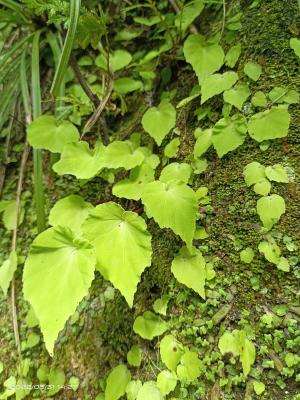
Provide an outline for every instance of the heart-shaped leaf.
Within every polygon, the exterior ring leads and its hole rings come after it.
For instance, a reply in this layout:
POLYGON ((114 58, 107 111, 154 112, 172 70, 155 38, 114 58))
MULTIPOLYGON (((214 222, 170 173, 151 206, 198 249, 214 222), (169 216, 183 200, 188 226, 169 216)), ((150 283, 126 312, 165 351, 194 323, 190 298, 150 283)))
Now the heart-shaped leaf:
POLYGON ((15 251, 12 251, 8 259, 4 261, 4 262, 0 268, 0 286, 3 291, 4 295, 7 296, 7 292, 10 285, 12 279, 17 268, 17 255, 15 251))
POLYGON ((256 114, 251 117, 248 123, 248 130, 251 137, 255 140, 259 142, 272 139, 281 138, 287 136, 288 131, 290 123, 290 114, 286 108, 278 107, 272 107, 271 109, 266 111, 262 112, 256 114))
POLYGON ((155 337, 162 335, 168 328, 167 323, 161 319, 161 318, 150 311, 146 311, 143 315, 137 317, 134 322, 133 328, 134 332, 140 335, 143 339, 151 340, 155 337))
POLYGON ((117 400, 121 398, 126 392, 126 388, 131 379, 131 375, 126 365, 120 364, 111 371, 108 377, 106 382, 105 395, 105 400, 117 400))
POLYGON ((258 162, 253 161, 245 166, 243 173, 247 186, 250 186, 255 184, 260 181, 260 180, 265 178, 265 167, 258 162))
POLYGON ((176 162, 169 164, 162 169, 159 180, 166 183, 170 181, 175 180, 185 183, 188 183, 189 180, 192 172, 192 169, 190 165, 186 163, 176 163, 176 162))
POLYGON ((265 172, 266 175, 269 180, 277 182, 287 183, 290 181, 289 180, 286 169, 280 164, 274 164, 276 165, 266 167, 265 172))
POLYGON ((257 202, 257 212, 265 228, 269 230, 279 221, 281 215, 285 213, 285 203, 284 199, 280 196, 276 194, 271 195, 260 198, 257 202))
POLYGON ((172 335, 167 335, 161 340, 160 345, 160 352, 161 358, 164 364, 171 370, 176 371, 177 365, 179 364, 181 357, 184 354, 184 350, 182 344, 177 341, 172 335))
POLYGON ((157 379, 157 386, 160 390, 163 395, 167 395, 175 389, 177 384, 177 377, 175 372, 173 371, 163 370, 158 374, 157 379))
MULTIPOLYGON (((113 71, 114 72, 115 72, 122 69, 128 65, 131 62, 132 58, 131 54, 125 50, 119 49, 112 54, 110 54, 110 64, 113 71)), ((100 68, 104 70, 107 70, 107 57, 102 54, 98 56, 97 55, 95 62, 96 65, 100 68)))
POLYGON ((205 103, 209 99, 214 96, 220 94, 226 90, 230 89, 238 80, 238 76, 236 72, 230 71, 222 74, 217 74, 211 75, 204 79, 201 88, 201 104, 205 103))
POLYGON ((240 110, 242 110, 242 107, 246 100, 247 100, 251 93, 249 88, 247 84, 237 84, 232 88, 228 90, 225 91, 223 95, 224 101, 234 106, 240 110))
POLYGON ((139 391, 138 393, 137 400, 163 400, 163 396, 160 390, 157 386, 155 382, 151 381, 147 381, 149 382, 144 383, 142 387, 139 391))
POLYGON ((245 64, 244 71, 247 76, 253 80, 256 81, 258 80, 262 72, 262 69, 261 65, 253 62, 249 62, 245 64))

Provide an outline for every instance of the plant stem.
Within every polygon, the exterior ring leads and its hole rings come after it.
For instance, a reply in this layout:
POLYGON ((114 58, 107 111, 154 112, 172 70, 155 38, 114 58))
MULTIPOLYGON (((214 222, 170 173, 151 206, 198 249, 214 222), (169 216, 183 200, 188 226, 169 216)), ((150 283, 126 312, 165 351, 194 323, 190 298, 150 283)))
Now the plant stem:
MULTIPOLYGON (((42 160, 42 153, 40 149, 34 149, 33 152, 34 176, 34 194, 36 210, 38 232, 42 232, 45 228, 45 220, 44 197, 43 181, 42 160)), ((39 62, 39 46, 40 30, 34 34, 32 49, 32 108, 33 120, 39 117, 42 113, 41 106, 40 73, 39 62)))

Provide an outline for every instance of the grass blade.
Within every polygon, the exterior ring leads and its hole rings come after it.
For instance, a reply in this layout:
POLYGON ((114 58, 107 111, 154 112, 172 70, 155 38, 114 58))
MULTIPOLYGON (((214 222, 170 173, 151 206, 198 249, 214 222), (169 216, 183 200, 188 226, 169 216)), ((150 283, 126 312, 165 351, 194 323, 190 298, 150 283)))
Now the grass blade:
POLYGON ((55 97, 59 95, 59 91, 67 69, 71 52, 72 50, 76 33, 77 27, 80 11, 81 0, 70 0, 70 22, 63 49, 58 66, 51 89, 51 94, 55 97))

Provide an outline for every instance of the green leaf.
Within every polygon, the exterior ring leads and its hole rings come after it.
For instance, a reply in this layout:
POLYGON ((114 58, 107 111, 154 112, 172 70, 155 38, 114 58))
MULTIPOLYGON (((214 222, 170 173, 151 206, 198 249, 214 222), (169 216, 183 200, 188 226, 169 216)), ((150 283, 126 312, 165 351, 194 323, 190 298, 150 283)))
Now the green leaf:
POLYGON ((187 62, 191 64, 198 78, 200 85, 204 80, 205 78, 211 75, 216 72, 222 67, 224 60, 224 51, 220 45, 211 43, 207 43, 204 38, 200 35, 191 34, 185 41, 183 49, 185 58, 187 62))
POLYGON ((52 355, 55 341, 59 333, 63 328, 65 323, 70 316, 74 314, 79 303, 87 294, 92 281, 94 277, 94 272, 96 261, 94 250, 90 244, 85 240, 73 237, 72 231, 66 228, 51 228, 41 233, 34 241, 25 263, 23 277, 23 290, 25 299, 30 303, 39 321, 40 325, 48 352, 52 355))
POLYGON ((175 389, 177 384, 177 377, 175 372, 173 371, 163 370, 158 374, 157 379, 157 386, 160 390, 163 396, 167 395, 175 389))
POLYGON ((184 350, 182 344, 175 339, 172 335, 167 335, 161 340, 160 345, 160 354, 162 362, 171 370, 176 371, 177 366, 179 363, 181 358, 184 353, 184 350))
POLYGON ((246 165, 243 171, 243 173, 247 187, 255 184, 265 177, 265 167, 258 162, 254 161, 246 165))
POLYGON ((271 189, 271 184, 268 179, 264 178, 261 178, 254 186, 253 188, 255 192, 256 193, 262 196, 267 196, 269 193, 271 189))
MULTIPOLYGON (((16 200, 4 200, 0 202, 0 213, 3 212, 2 220, 4 225, 7 230, 14 230, 16 226, 16 200)), ((20 209, 18 221, 18 225, 19 225, 23 222, 24 216, 24 208, 20 206, 20 209)))
POLYGON ((245 74, 254 81, 256 81, 259 79, 262 72, 262 68, 261 65, 253 62, 249 62, 245 64, 244 69, 245 74))
MULTIPOLYGON (((131 54, 125 50, 118 49, 114 53, 110 55, 109 59, 112 70, 115 72, 122 69, 128 65, 131 62, 132 58, 131 54)), ((98 56, 97 55, 95 62, 96 65, 100 68, 106 71, 107 71, 107 57, 102 54, 98 56)))
POLYGON ((243 341, 242 346, 240 357, 241 363, 242 363, 243 371, 244 375, 246 376, 249 374, 251 366, 254 363, 256 354, 255 347, 253 343, 248 339, 245 337, 243 341))
POLYGON ((240 253, 240 257, 241 261, 248 264, 251 263, 254 257, 254 252, 252 248, 251 247, 247 247, 247 248, 241 251, 240 253))
POLYGON ((148 232, 144 219, 133 212, 126 211, 119 205, 113 202, 109 202, 104 204, 98 205, 95 209, 91 211, 89 216, 83 225, 83 230, 85 235, 95 247, 97 259, 97 270, 119 290, 125 298, 130 307, 133 305, 133 299, 142 273, 146 267, 151 265, 151 236, 148 232))
POLYGON ((139 391, 138 393, 137 400, 163 400, 163 398, 162 394, 160 390, 157 386, 155 382, 151 381, 147 381, 149 382, 144 383, 142 387, 139 391))
POLYGON ((205 292, 206 270, 206 264, 204 259, 200 251, 198 250, 191 252, 186 248, 182 248, 179 253, 174 259, 171 266, 171 270, 176 279, 181 283, 192 289, 197 293, 205 300, 205 292))
POLYGON ((180 363, 177 368, 177 375, 180 381, 187 381, 189 382, 194 381, 199 377, 201 373, 201 369, 203 368, 202 362, 199 359, 197 353, 193 351, 187 350, 183 355, 181 358, 180 363))
POLYGON ((81 196, 75 195, 70 195, 56 202, 49 214, 49 224, 55 227, 58 226, 62 226, 70 228, 75 233, 80 233, 82 224, 88 216, 90 211, 93 207, 91 203, 85 201, 81 196))
POLYGON ((134 332, 140 335, 143 339, 151 340, 155 337, 162 335, 168 328, 167 323, 161 319, 161 318, 150 311, 146 311, 142 316, 139 316, 135 319, 133 327, 134 332))
POLYGON ((256 114, 251 117, 248 123, 248 130, 251 137, 255 140, 259 142, 272 139, 281 138, 287 136, 288 131, 290 122, 290 115, 287 109, 279 107, 272 107, 271 109, 256 114))
POLYGON ((267 103, 267 99, 265 94, 261 91, 259 91, 255 93, 251 100, 252 104, 256 107, 266 107, 267 103))
POLYGON ((265 258, 270 262, 276 265, 279 263, 280 258, 281 254, 281 250, 280 249, 273 238, 269 238, 269 240, 260 242, 258 248, 260 252, 264 254, 265 258))
POLYGON ((192 169, 190 165, 186 163, 179 163, 175 162, 170 164, 163 168, 159 180, 162 182, 167 183, 167 182, 176 180, 187 184, 190 178, 192 171, 192 169))
POLYGON ((153 308, 156 313, 166 316, 167 314, 167 309, 169 300, 169 296, 167 295, 163 295, 163 296, 155 301, 153 305, 153 308))
POLYGON ((131 375, 129 371, 125 365, 120 364, 111 371, 107 379, 105 391, 105 400, 117 400, 121 398, 126 392, 126 388, 131 379, 131 375))
POLYGON ((129 382, 126 388, 126 390, 127 400, 136 400, 137 398, 138 393, 142 387, 142 382, 139 380, 133 380, 129 382))
POLYGON ((276 194, 271 195, 260 198, 257 202, 257 212, 263 224, 263 226, 269 230, 279 221, 281 215, 285 213, 285 203, 284 199, 280 196, 276 194))
POLYGON ((43 115, 36 119, 28 126, 27 131, 27 138, 29 143, 33 148, 40 149, 45 149, 50 151, 54 153, 61 153, 65 145, 69 143, 77 142, 79 139, 79 133, 77 129, 71 122, 67 121, 57 121, 55 117, 50 115, 43 115))
POLYGON ((128 141, 115 141, 111 143, 106 147, 104 147, 102 155, 102 167, 110 169, 125 168, 123 169, 129 170, 139 165, 141 165, 145 158, 145 154, 143 152, 143 148, 136 148, 131 141, 127 140, 128 141))
POLYGON ((233 332, 226 332, 220 337, 219 341, 218 346, 222 355, 226 354, 227 353, 231 353, 235 356, 238 356, 240 353, 240 348, 238 339, 237 334, 238 331, 234 330, 233 332))
POLYGON ((139 367, 141 363, 142 359, 142 351, 139 346, 133 345, 130 350, 127 354, 127 360, 130 366, 139 367))
POLYGON ((300 58, 300 40, 296 38, 291 38, 290 41, 290 45, 291 49, 293 49, 297 57, 300 58))
POLYGON ((113 84, 113 87, 116 92, 122 95, 124 95, 131 92, 139 90, 143 88, 143 84, 141 81, 126 77, 121 77, 123 78, 116 79, 113 84))
POLYGON ((16 251, 12 251, 10 254, 9 258, 5 261, 4 262, 0 268, 0 284, 1 288, 3 291, 5 296, 7 296, 7 292, 10 285, 12 279, 17 268, 17 263, 18 263, 16 251))
POLYGON ((60 391, 65 382, 65 376, 64 371, 60 368, 51 368, 48 378, 49 382, 49 384, 55 386, 51 388, 50 389, 47 393, 48 396, 52 396, 60 391))
POLYGON ((238 43, 230 48, 227 53, 225 57, 225 65, 229 67, 229 68, 233 68, 236 64, 241 54, 241 43, 238 43))
POLYGON ((288 367, 291 368, 299 364, 300 363, 300 359, 299 355, 291 353, 287 353, 285 357, 285 362, 288 367))
POLYGON ((175 26, 181 30, 183 32, 187 31, 186 30, 192 23, 201 13, 204 8, 204 0, 194 0, 185 4, 181 12, 176 16, 175 21, 175 26))
POLYGON ((245 140, 247 131, 246 118, 239 114, 235 114, 235 115, 229 118, 223 118, 218 121, 215 125, 213 129, 212 143, 217 153, 220 158, 229 152, 234 150, 240 146, 245 140))
POLYGON ((202 84, 201 89, 201 104, 203 104, 209 99, 216 95, 220 94, 226 90, 230 89, 238 80, 238 73, 231 71, 221 74, 217 74, 211 75, 205 78, 202 84))
POLYGON ((194 135, 196 136, 197 134, 197 139, 194 148, 194 156, 197 158, 202 156, 209 148, 212 144, 212 141, 213 129, 207 129, 203 130, 199 128, 197 128, 194 135))
POLYGON ((280 164, 274 164, 276 165, 266 167, 265 172, 266 175, 269 180, 277 182, 287 183, 290 181, 289 180, 286 169, 280 164))
POLYGON ((166 101, 162 101, 158 107, 153 107, 148 109, 143 116, 142 120, 142 124, 144 129, 156 142, 160 146, 163 140, 170 131, 175 126, 176 122, 176 110, 170 102, 166 101))
POLYGON ((178 149, 180 145, 180 139, 178 138, 174 138, 176 139, 173 139, 165 146, 164 151, 164 155, 169 158, 173 158, 176 157, 178 150, 178 149))
POLYGON ((65 146, 61 155, 61 159, 53 165, 53 170, 60 175, 69 174, 73 175, 79 179, 88 179, 92 178, 101 170, 103 166, 102 161, 103 148, 102 144, 96 143, 95 149, 90 150, 88 143, 84 141, 80 141, 82 142, 68 144, 65 146))
POLYGON ((263 382, 258 381, 254 381, 253 383, 253 387, 254 391, 256 394, 256 395, 260 396, 265 390, 265 386, 263 382))
POLYGON ((225 91, 223 95, 224 101, 234 106, 240 110, 242 110, 242 107, 246 100, 247 100, 251 93, 249 88, 247 84, 242 84, 242 83, 236 85, 232 88, 226 91, 225 91))
POLYGON ((191 188, 184 184, 179 182, 173 181, 166 183, 160 181, 156 181, 146 185, 142 197, 142 201, 146 208, 146 212, 149 217, 152 216, 161 228, 170 228, 186 242, 188 247, 192 247, 192 242, 195 230, 197 208, 197 201, 195 193, 191 188))
POLYGON ((71 387, 73 391, 77 391, 80 385, 80 379, 78 377, 72 376, 69 380, 69 384, 71 387))
POLYGON ((285 257, 280 257, 280 258, 276 265, 278 269, 285 272, 289 272, 290 271, 290 267, 289 262, 285 257))

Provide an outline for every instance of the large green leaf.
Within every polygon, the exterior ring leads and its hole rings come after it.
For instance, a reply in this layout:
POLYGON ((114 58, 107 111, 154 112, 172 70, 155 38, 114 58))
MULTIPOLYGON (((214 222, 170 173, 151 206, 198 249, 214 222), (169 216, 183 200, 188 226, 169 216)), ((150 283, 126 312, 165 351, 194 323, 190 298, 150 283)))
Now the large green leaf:
POLYGON ((101 143, 97 143, 93 150, 90 149, 88 143, 84 141, 80 141, 82 142, 68 144, 65 146, 61 155, 61 159, 53 165, 53 170, 60 175, 69 174, 73 175, 79 179, 89 179, 95 176, 103 167, 103 147, 101 143))
POLYGON ((167 395, 175 389, 177 384, 177 377, 175 372, 173 371, 163 370, 158 374, 157 379, 157 386, 160 390, 163 395, 167 395))
POLYGON ((285 203, 284 199, 280 196, 276 194, 271 195, 260 198, 257 202, 257 212, 265 228, 269 230, 279 221, 281 215, 285 213, 285 203))
MULTIPOLYGON (((126 388, 126 390, 127 400, 136 400, 137 398, 138 393, 142 387, 142 382, 139 380, 131 380, 128 384, 126 388)), ((96 400, 98 400, 97 397, 96 400)))
POLYGON ((98 205, 90 214, 83 226, 83 230, 85 235, 95 247, 97 259, 97 268, 105 278, 109 280, 124 296, 129 306, 133 306, 133 300, 141 275, 145 268, 151 264, 151 236, 148 232, 144 219, 133 212, 127 212, 119 205, 110 201, 109 203, 98 205))
POLYGON ((94 277, 94 272, 96 261, 94 250, 90 243, 83 239, 73 237, 72 231, 67 228, 50 228, 37 236, 33 243, 29 254, 25 263, 23 277, 23 289, 25 298, 31 305, 39 321, 40 325, 48 352, 52 355, 55 341, 59 333, 63 328, 65 323, 70 316, 74 314, 79 303, 87 294, 92 281, 94 277))
POLYGON ((175 20, 175 26, 184 32, 189 26, 201 13, 204 8, 204 0, 193 0, 185 4, 182 10, 177 16, 175 20))
POLYGON ((128 141, 114 141, 104 148, 102 155, 102 166, 106 168, 112 169, 123 168, 129 170, 139 165, 141 165, 145 157, 143 152, 143 148, 135 148, 132 142, 128 141))
POLYGON ((168 325, 165 321, 161 319, 161 317, 155 314, 150 311, 146 311, 143 315, 137 317, 134 322, 133 328, 134 332, 140 335, 143 339, 151 340, 155 337, 162 335, 168 329, 168 325))
POLYGON ((240 114, 235 114, 234 116, 220 119, 215 125, 213 129, 212 143, 219 157, 222 157, 229 152, 234 150, 240 146, 245 141, 247 130, 247 126, 245 117, 240 114))
POLYGON ((206 270, 206 264, 204 258, 199 250, 195 250, 191 252, 186 248, 182 248, 179 253, 174 259, 172 263, 171 270, 176 279, 181 283, 192 289, 198 293, 205 300, 205 292, 206 270))
POLYGON ((211 75, 204 79, 201 88, 201 104, 205 103, 209 99, 214 96, 220 94, 226 90, 230 89, 238 80, 238 73, 231 71, 221 74, 217 74, 211 75))
POLYGON ((258 162, 254 161, 245 166, 243 173, 247 186, 250 186, 255 184, 260 181, 260 180, 265 178, 265 167, 258 162))
POLYGON ((139 391, 138 393, 137 400, 163 400, 163 398, 162 394, 160 390, 157 386, 155 382, 151 381, 147 381, 149 382, 144 383, 142 387, 139 391))
POLYGON ((178 163, 174 162, 169 164, 165 167, 163 169, 160 176, 159 180, 166 183, 170 181, 175 180, 180 181, 184 183, 188 183, 189 180, 192 172, 192 169, 190 165, 186 163, 178 163))
POLYGON ((204 38, 200 35, 193 34, 188 36, 188 37, 184 43, 184 47, 183 49, 185 58, 187 62, 191 64, 198 78, 200 85, 204 80, 205 78, 219 70, 223 64, 224 60, 224 52, 221 46, 217 44, 213 43, 207 43, 204 38))
POLYGON ((225 91, 223 95, 224 101, 234 106, 240 110, 242 110, 243 105, 250 95, 251 93, 249 88, 247 84, 245 84, 241 83, 236 85, 232 88, 228 90, 225 91))
POLYGON ((57 121, 55 117, 50 115, 43 115, 36 119, 28 126, 27 131, 27 139, 31 146, 37 149, 45 149, 55 153, 61 153, 65 145, 69 143, 77 142, 79 139, 79 133, 77 129, 71 122, 67 121, 57 121))
POLYGON ((272 139, 281 138, 287 136, 288 131, 290 122, 290 115, 287 109, 279 106, 277 107, 273 107, 269 110, 262 112, 256 114, 251 117, 248 123, 248 130, 251 137, 255 140, 259 142, 272 139))
POLYGON ((152 216, 161 228, 170 228, 177 234, 187 243, 188 247, 192 247, 192 241, 194 236, 197 208, 197 200, 195 192, 188 186, 180 182, 173 181, 166 183, 160 181, 156 181, 146 185, 142 195, 142 201, 146 208, 147 216, 152 216))
POLYGON ((277 182, 287 183, 289 182, 289 178, 286 170, 283 165, 279 164, 274 164, 276 165, 266 167, 265 172, 266 175, 269 180, 277 182))
POLYGON ((82 224, 89 214, 90 211, 93 207, 91 203, 85 201, 81 196, 75 195, 70 195, 56 202, 49 214, 49 224, 53 226, 61 226, 68 227, 73 230, 73 232, 77 234, 80 233, 82 224))
POLYGON ((126 365, 120 364, 111 371, 108 377, 106 382, 105 395, 105 400, 117 400, 121 398, 126 392, 126 388, 131 379, 131 375, 126 365))
POLYGON ((176 338, 171 335, 167 335, 161 340, 160 345, 160 351, 161 359, 166 366, 171 370, 176 371, 177 365, 179 364, 181 357, 184 353, 184 350, 182 344, 175 339, 176 338))
POLYGON ((142 120, 142 124, 145 131, 152 137, 153 137, 157 144, 160 145, 165 137, 175 125, 176 121, 176 110, 170 102, 166 101, 162 101, 158 107, 153 107, 148 109, 143 116, 142 120))
POLYGON ((189 382, 196 380, 200 375, 203 367, 202 362, 200 361, 196 352, 187 349, 181 358, 180 363, 177 368, 177 374, 180 381, 189 382))
POLYGON ((4 261, 4 262, 0 268, 0 283, 1 289, 3 290, 5 297, 7 294, 7 292, 11 281, 17 268, 17 255, 15 251, 12 251, 8 259, 4 261))

